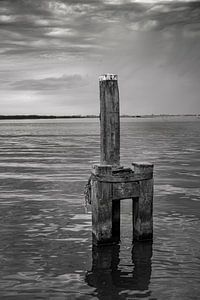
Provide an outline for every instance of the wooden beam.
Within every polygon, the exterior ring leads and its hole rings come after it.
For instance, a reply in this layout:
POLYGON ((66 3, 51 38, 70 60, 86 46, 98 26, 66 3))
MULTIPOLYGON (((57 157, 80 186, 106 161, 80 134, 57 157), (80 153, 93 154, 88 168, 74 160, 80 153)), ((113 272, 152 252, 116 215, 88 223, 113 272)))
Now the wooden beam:
POLYGON ((140 193, 140 187, 139 182, 126 182, 124 183, 113 183, 113 188, 112 199, 115 200, 129 199, 137 197, 139 197, 140 193))

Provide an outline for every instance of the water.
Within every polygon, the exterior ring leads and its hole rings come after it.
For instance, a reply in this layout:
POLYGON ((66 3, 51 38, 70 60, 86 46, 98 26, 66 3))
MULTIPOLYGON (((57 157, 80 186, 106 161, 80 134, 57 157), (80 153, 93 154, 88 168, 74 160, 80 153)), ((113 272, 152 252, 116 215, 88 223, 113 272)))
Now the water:
POLYGON ((152 161, 155 165, 154 230, 154 243, 131 244, 131 216, 130 211, 131 201, 125 200, 122 204, 121 244, 111 247, 96 249, 91 247, 91 213, 86 214, 83 201, 83 190, 89 176, 91 164, 99 161, 99 123, 96 119, 0 121, 0 268, 0 299, 22 300, 27 299, 53 299, 57 300, 72 299, 188 299, 199 299, 200 285, 200 178, 200 119, 170 119, 121 119, 121 163, 128 166, 133 161, 152 161))

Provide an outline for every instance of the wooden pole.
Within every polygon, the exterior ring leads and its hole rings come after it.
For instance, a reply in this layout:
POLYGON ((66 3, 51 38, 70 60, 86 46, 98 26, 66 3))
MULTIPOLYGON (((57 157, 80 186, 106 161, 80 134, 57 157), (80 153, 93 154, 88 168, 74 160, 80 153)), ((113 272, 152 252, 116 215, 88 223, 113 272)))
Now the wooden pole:
POLYGON ((100 93, 100 160, 101 164, 118 165, 120 164, 120 134, 119 99, 119 92, 118 88, 117 75, 107 74, 108 75, 103 75, 99 77, 100 93))
MULTIPOLYGON (((102 244, 108 244, 113 242, 112 227, 112 184, 108 182, 101 182, 94 178, 91 181, 91 194, 92 216, 92 222, 93 244, 97 245, 102 244)), ((94 165, 92 172, 96 177, 108 175, 111 175, 112 171, 112 166, 94 165)))
POLYGON ((142 176, 140 177, 146 178, 148 174, 151 179, 144 179, 139 181, 140 189, 140 194, 138 198, 133 198, 133 240, 152 240, 153 236, 153 164, 147 163, 142 163, 138 164, 133 162, 134 170, 134 174, 142 176))

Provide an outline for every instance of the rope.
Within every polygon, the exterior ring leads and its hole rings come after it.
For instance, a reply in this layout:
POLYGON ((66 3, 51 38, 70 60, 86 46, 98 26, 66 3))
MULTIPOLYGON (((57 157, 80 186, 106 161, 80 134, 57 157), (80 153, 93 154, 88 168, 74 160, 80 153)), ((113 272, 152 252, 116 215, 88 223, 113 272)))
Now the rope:
POLYGON ((91 205, 91 183, 92 175, 91 175, 88 180, 87 185, 86 183, 84 190, 85 204, 86 212, 87 210, 88 204, 91 205))

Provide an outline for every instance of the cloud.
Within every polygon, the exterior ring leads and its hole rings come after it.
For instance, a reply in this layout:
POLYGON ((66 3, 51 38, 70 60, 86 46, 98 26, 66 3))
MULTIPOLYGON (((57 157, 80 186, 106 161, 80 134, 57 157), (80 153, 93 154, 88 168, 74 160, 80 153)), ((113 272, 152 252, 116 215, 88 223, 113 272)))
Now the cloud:
POLYGON ((64 75, 60 77, 49 77, 41 79, 31 79, 16 81, 17 82, 11 84, 11 87, 15 90, 19 90, 38 91, 42 91, 63 90, 67 90, 76 88, 80 88, 88 84, 87 79, 78 74, 73 74, 75 75, 64 75))
POLYGON ((184 29, 186 27, 191 24, 196 24, 198 28, 199 31, 200 29, 200 25, 199 21, 200 15, 200 2, 195 1, 193 2, 187 2, 183 1, 183 2, 170 1, 162 4, 156 5, 153 6, 150 11, 151 19, 156 20, 158 25, 156 29, 159 30, 166 30, 172 28, 180 29, 184 29))
POLYGON ((41 51, 65 49, 66 53, 75 47, 75 53, 78 53, 77 48, 80 47, 80 55, 84 54, 83 48, 87 47, 87 54, 93 54, 94 46, 96 46, 96 51, 101 53, 101 46, 98 41, 102 42, 103 36, 105 37, 105 48, 110 46, 106 39, 107 33, 110 29, 116 26, 126 27, 128 35, 128 30, 141 31, 168 30, 170 31, 176 29, 183 30, 191 36, 199 34, 200 28, 199 18, 200 18, 200 2, 171 1, 165 2, 160 1, 155 3, 149 2, 120 1, 74 0, 45 0, 41 1, 21 0, 1 0, 0 23, 3 30, 1 34, 1 48, 6 48, 4 53, 13 54, 20 54, 25 48, 27 53, 33 54, 34 50, 42 49, 41 51))
MULTIPOLYGON (((64 106, 68 107, 69 103, 77 104, 73 109, 80 112, 84 110, 97 113, 98 107, 98 75, 107 72, 115 72, 119 75, 120 87, 126 111, 130 111, 140 107, 139 113, 151 111, 153 113, 157 108, 161 108, 162 101, 173 110, 175 106, 170 106, 166 103, 174 101, 178 110, 183 100, 187 104, 186 94, 190 92, 191 111, 193 103, 197 103, 197 96, 200 92, 198 81, 200 74, 200 61, 199 57, 200 49, 200 1, 170 1, 108 0, 0 0, 0 30, 1 83, 1 100, 4 96, 5 107, 10 96, 16 103, 16 109, 21 104, 21 108, 24 112, 21 96, 31 99, 29 111, 39 109, 41 103, 48 104, 51 98, 51 105, 45 105, 45 109, 51 106, 52 111, 59 99, 63 99, 64 106), (148 104, 152 102, 152 107, 148 104)), ((6 109, 10 109, 8 104, 6 109)))

